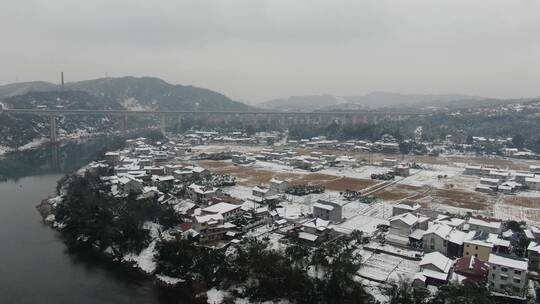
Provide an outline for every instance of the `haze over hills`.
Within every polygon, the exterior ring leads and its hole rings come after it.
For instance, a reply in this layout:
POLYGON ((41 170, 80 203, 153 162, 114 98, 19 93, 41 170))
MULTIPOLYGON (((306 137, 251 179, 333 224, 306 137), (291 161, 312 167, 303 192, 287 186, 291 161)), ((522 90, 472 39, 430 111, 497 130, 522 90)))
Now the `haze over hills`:
POLYGON ((296 96, 266 101, 257 105, 265 108, 277 110, 292 111, 338 110, 371 109, 387 107, 416 105, 421 106, 429 106, 446 105, 460 101, 465 101, 470 104, 485 100, 494 100, 492 99, 483 97, 457 94, 446 94, 442 95, 434 94, 405 94, 382 92, 374 92, 366 95, 352 96, 320 95, 296 96))
MULTIPOLYGON (((174 110, 247 111, 254 108, 231 99, 217 92, 197 87, 170 84, 158 78, 144 77, 122 77, 120 78, 108 78, 66 83, 64 90, 57 84, 38 81, 34 82, 16 83, 0 86, 0 106, 8 108, 35 108, 42 105, 52 109, 60 106, 69 109, 117 109, 140 110, 174 110)), ((0 113, 0 152, 4 146, 10 148, 23 146, 48 136, 48 123, 45 117, 33 116, 22 117, 5 113, 0 113)), ((105 133, 119 130, 119 121, 105 117, 75 117, 67 116, 59 118, 57 123, 59 134, 66 135, 105 133)), ((138 126, 146 124, 150 118, 138 118, 132 117, 130 121, 131 126, 138 126)))
MULTIPOLYGON (((83 91, 118 103, 127 109, 136 110, 223 110, 227 111, 240 110, 249 110, 251 107, 231 99, 217 92, 197 87, 171 84, 157 78, 147 77, 122 77, 118 78, 104 78, 75 82, 65 83, 65 90, 83 91)), ((57 91, 61 89, 59 85, 51 83, 38 81, 34 82, 16 83, 0 86, 0 100, 13 96, 30 92, 57 91)))

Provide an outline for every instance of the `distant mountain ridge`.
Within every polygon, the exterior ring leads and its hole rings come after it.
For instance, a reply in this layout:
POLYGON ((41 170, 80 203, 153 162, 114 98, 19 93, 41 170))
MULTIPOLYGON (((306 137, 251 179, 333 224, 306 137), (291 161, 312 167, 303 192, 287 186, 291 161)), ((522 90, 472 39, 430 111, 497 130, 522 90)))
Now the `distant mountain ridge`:
POLYGON ((304 111, 327 110, 335 110, 339 109, 346 110, 372 109, 402 105, 411 105, 416 104, 425 106, 430 105, 441 105, 457 101, 469 101, 474 102, 489 99, 484 97, 456 94, 405 94, 382 92, 374 92, 366 95, 354 96, 319 95, 299 96, 271 100, 260 103, 259 106, 270 109, 288 111, 304 111))
MULTIPOLYGON (((103 99, 107 99, 116 102, 126 109, 137 110, 214 110, 230 111, 248 110, 253 108, 238 101, 234 101, 222 94, 206 89, 192 86, 176 85, 168 83, 158 78, 148 77, 129 77, 105 78, 65 83, 65 90, 83 91, 103 99)), ((57 91, 61 89, 58 84, 38 81, 34 82, 16 83, 0 86, 0 100, 17 95, 21 95, 31 92, 38 92, 57 91)))

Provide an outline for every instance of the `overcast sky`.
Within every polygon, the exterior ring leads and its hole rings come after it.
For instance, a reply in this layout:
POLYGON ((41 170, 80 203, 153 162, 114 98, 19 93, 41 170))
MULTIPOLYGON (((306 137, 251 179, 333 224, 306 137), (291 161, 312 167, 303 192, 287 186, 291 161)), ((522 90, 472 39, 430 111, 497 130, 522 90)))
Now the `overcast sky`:
POLYGON ((341 95, 357 95, 377 91, 409 93, 459 93, 497 97, 540 96, 540 1, 498 0, 424 0, 369 1, 271 0, 190 1, 172 0, 0 0, 0 84, 18 81, 42 80, 58 82, 60 71, 64 71, 70 81, 112 76, 156 76, 173 83, 188 84, 209 88, 241 101, 260 101, 283 96, 327 93, 341 95))

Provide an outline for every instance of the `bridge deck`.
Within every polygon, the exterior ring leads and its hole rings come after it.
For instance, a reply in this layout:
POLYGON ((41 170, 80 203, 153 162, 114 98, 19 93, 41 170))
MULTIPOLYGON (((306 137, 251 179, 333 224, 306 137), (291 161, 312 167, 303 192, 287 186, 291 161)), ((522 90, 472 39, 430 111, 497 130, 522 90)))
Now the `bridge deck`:
POLYGON ((51 116, 56 115, 127 115, 132 116, 155 115, 177 115, 188 114, 192 115, 197 114, 210 114, 233 115, 261 115, 284 116, 305 116, 309 115, 338 116, 367 115, 378 115, 401 116, 411 116, 426 115, 426 113, 412 112, 369 111, 351 111, 313 112, 289 112, 267 111, 140 111, 118 110, 63 110, 41 109, 2 109, 0 112, 4 112, 14 114, 25 114, 51 116))

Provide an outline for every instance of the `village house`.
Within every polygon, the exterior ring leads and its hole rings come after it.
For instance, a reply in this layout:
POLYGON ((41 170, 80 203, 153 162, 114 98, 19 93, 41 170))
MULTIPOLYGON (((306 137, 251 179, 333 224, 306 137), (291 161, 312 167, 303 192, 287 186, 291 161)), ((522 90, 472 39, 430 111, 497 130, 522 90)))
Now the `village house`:
POLYGON ((406 177, 410 175, 410 169, 408 166, 404 165, 398 165, 393 168, 393 171, 396 176, 406 177))
POLYGON ((421 208, 421 205, 413 201, 405 201, 398 204, 397 204, 392 207, 392 216, 395 216, 404 213, 411 212, 415 212, 421 208))
POLYGON ((487 262, 491 253, 509 253, 510 242, 499 238, 498 235, 484 231, 469 231, 466 240, 464 240, 463 257, 469 257, 473 256, 480 260, 480 261, 487 262))
POLYGON ((432 223, 423 236, 423 244, 425 252, 439 252, 446 256, 453 258, 462 256, 463 248, 463 242, 467 235, 466 233, 444 224, 438 223, 432 223))
POLYGON ((499 255, 491 253, 488 262, 490 266, 488 277, 489 287, 491 291, 518 297, 524 299, 527 291, 527 273, 528 263, 527 259, 522 258, 499 255))
POLYGON ((419 264, 420 268, 420 272, 415 275, 413 283, 415 284, 432 285, 441 285, 447 283, 451 275, 452 271, 453 261, 445 256, 438 252, 432 252, 425 255, 422 259, 419 264))
POLYGON ((540 174, 540 165, 533 165, 529 166, 529 171, 534 174, 540 174))
POLYGON ((465 169, 464 174, 469 175, 484 176, 488 176, 491 169, 487 168, 483 168, 482 166, 474 165, 469 165, 465 167, 465 169))
POLYGON ((120 163, 120 157, 121 157, 119 152, 109 152, 105 153, 105 158, 106 162, 114 166, 115 166, 120 163))
POLYGON ((528 189, 536 191, 540 191, 540 177, 536 177, 536 176, 533 178, 525 178, 525 186, 529 188, 528 189))
POLYGON ((188 188, 188 193, 191 199, 195 202, 201 204, 207 204, 208 200, 212 198, 217 197, 221 195, 221 191, 219 188, 208 186, 202 186, 195 184, 191 184, 188 188))
POLYGON ((289 182, 284 180, 281 180, 273 178, 270 181, 270 185, 269 189, 277 193, 284 193, 289 187, 289 182))
POLYGON ((404 213, 391 217, 389 220, 389 232, 386 238, 386 242, 394 245, 403 246, 409 246, 409 237, 414 231, 419 230, 423 231, 427 229, 429 219, 426 217, 420 217, 415 215, 411 213, 404 213))
POLYGON ((527 250, 528 264, 528 269, 532 271, 539 272, 540 270, 540 245, 539 243, 535 241, 531 241, 528 246, 527 250))
POLYGON ((398 162, 396 159, 391 159, 385 158, 384 160, 383 158, 382 165, 385 167, 393 167, 397 166, 398 162))
POLYGON ((142 193, 143 187, 143 181, 133 178, 125 176, 121 176, 123 177, 118 178, 118 189, 121 193, 128 194, 132 192, 137 194, 142 193))
POLYGON ((255 186, 252 190, 252 195, 255 199, 255 200, 259 201, 259 202, 264 200, 269 199, 276 195, 276 191, 272 190, 272 189, 261 186, 255 186))
POLYGON ((298 239, 305 242, 311 244, 325 240, 330 230, 329 227, 330 221, 317 218, 311 220, 302 224, 301 229, 298 233, 298 239))
POLYGON ((469 230, 473 230, 484 231, 488 233, 491 233, 499 235, 502 231, 502 223, 498 221, 489 220, 487 219, 475 218, 471 217, 467 222, 468 226, 469 226, 469 230))
POLYGON ((193 218, 193 229, 199 233, 201 242, 213 242, 222 240, 227 231, 236 227, 236 226, 230 223, 224 221, 223 216, 218 213, 216 214, 210 214, 195 216, 193 218))
POLYGON ((192 180, 194 175, 193 171, 184 169, 179 169, 181 170, 175 170, 173 173, 174 178, 180 181, 187 181, 192 180))
POLYGON ((514 181, 523 185, 525 185, 526 178, 534 178, 535 176, 535 174, 534 173, 520 172, 516 172, 514 176, 514 181))
POLYGON ((321 219, 330 221, 336 223, 342 221, 342 207, 340 204, 324 200, 319 200, 313 204, 313 217, 321 219))
POLYGON ((462 282, 466 281, 471 282, 482 282, 487 281, 487 278, 489 270, 489 264, 486 262, 479 259, 474 256, 470 256, 466 257, 463 257, 456 260, 453 267, 453 271, 455 275, 463 276, 462 282))
POLYGON ((240 205, 236 205, 224 202, 219 202, 221 203, 218 203, 202 209, 202 212, 206 214, 221 214, 224 220, 226 221, 233 217, 241 212, 241 207, 240 205))

